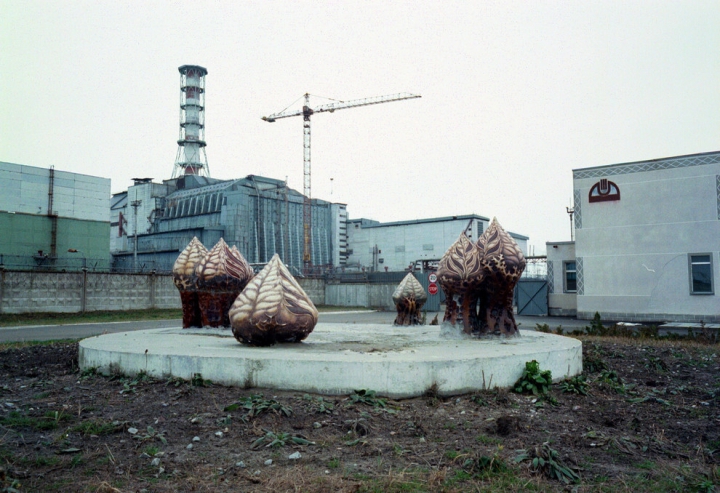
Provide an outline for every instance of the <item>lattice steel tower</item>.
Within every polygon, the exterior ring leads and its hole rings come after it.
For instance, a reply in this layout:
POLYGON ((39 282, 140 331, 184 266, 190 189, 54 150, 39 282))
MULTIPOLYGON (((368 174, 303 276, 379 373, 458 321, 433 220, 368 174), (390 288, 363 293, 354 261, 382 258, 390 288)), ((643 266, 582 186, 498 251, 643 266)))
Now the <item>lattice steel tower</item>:
POLYGON ((184 65, 179 67, 180 77, 180 137, 178 141, 178 149, 172 178, 188 175, 195 175, 210 176, 205 150, 206 144, 204 137, 204 109, 205 77, 208 72, 204 67, 193 65, 184 65))

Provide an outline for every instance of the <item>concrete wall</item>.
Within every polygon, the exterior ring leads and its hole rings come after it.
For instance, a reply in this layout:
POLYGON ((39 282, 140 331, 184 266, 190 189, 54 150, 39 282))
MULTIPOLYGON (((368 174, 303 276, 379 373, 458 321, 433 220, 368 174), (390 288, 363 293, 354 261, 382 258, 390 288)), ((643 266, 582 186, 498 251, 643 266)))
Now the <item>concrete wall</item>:
POLYGON ((575 316, 577 312, 577 295, 576 291, 568 291, 565 280, 565 262, 570 261, 575 261, 575 242, 546 242, 547 256, 548 305, 549 316, 575 316))
POLYGON ((396 309, 392 300, 392 294, 397 287, 397 283, 387 284, 376 284, 353 283, 349 284, 327 284, 325 287, 325 304, 333 306, 368 307, 383 309, 396 309))
MULTIPOLYGON (((58 272, 36 272, 0 270, 0 313, 65 312, 71 313, 86 311, 162 308, 180 308, 181 304, 179 294, 170 275, 130 274, 79 272, 68 273, 58 272)), ((325 281, 321 279, 298 279, 299 283, 314 303, 319 305, 325 304, 325 281)))
POLYGON ((78 272, 72 273, 8 271, 0 270, 0 313, 65 312, 70 312, 156 308, 180 308, 180 298, 170 276, 132 275, 106 273, 78 272))
POLYGON ((603 318, 631 321, 657 321, 720 322, 720 191, 720 152, 716 152, 648 161, 574 170, 576 253, 578 270, 577 317, 591 318, 597 310, 603 318), (691 294, 688 254, 710 254, 713 264, 714 295, 691 294), (590 189, 603 178, 613 181, 620 190, 620 200, 589 202, 590 189))
POLYGON ((326 304, 325 300, 326 296, 325 282, 323 279, 303 278, 296 278, 296 279, 302 288, 315 305, 321 305, 326 304))

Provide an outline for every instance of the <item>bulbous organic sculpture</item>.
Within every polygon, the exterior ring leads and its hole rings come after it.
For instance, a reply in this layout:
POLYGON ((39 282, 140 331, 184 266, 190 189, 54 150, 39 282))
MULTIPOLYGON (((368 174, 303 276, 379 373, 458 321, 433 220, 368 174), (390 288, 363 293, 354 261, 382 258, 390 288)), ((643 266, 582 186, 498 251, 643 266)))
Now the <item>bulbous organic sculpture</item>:
POLYGON ((494 333, 508 336, 519 334, 513 311, 513 291, 526 265, 522 251, 510 235, 501 226, 494 217, 491 224, 478 240, 478 247, 483 250, 482 265, 485 275, 484 289, 481 298, 479 318, 483 324, 479 327, 481 333, 494 333))
POLYGON ((397 308, 398 314, 395 320, 395 325, 420 325, 422 322, 420 311, 422 307, 427 300, 427 295, 420 282, 416 279, 412 273, 408 273, 398 286, 394 292, 392 298, 397 308))
POLYGON ((281 261, 276 253, 271 260, 248 284, 232 305, 229 313, 234 336, 238 341, 257 346, 267 346, 279 342, 299 342, 305 339, 314 328, 318 320, 318 313, 313 303, 281 261))
POLYGON ((228 312, 231 305, 253 276, 253 270, 235 246, 230 249, 222 238, 218 242, 197 265, 195 271, 197 278, 198 296, 203 326, 217 327, 222 326, 229 327, 230 323, 228 312))
POLYGON ((176 260, 173 267, 173 279, 174 283, 180 292, 183 316, 183 328, 196 327, 202 327, 201 315, 199 305, 195 272, 195 267, 202 259, 207 254, 207 250, 197 238, 195 236, 181 253, 176 260))
POLYGON ((476 307, 479 295, 478 291, 484 278, 484 274, 481 263, 482 251, 463 232, 455 243, 450 246, 439 262, 437 273, 438 280, 446 296, 446 309, 444 320, 453 325, 457 323, 458 313, 462 318, 464 331, 469 334, 477 325, 477 314, 476 307))

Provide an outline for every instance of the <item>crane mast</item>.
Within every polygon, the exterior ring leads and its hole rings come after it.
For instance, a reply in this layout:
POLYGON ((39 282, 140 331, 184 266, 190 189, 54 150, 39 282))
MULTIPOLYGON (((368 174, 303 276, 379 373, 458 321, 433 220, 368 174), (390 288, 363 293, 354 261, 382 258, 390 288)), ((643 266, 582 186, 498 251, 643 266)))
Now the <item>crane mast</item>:
POLYGON ((304 104, 301 110, 283 111, 263 117, 262 120, 272 123, 279 119, 303 115, 303 193, 304 197, 303 204, 303 264, 305 273, 309 273, 312 266, 311 230, 312 224, 311 179, 311 115, 324 112, 333 112, 337 110, 371 105, 416 98, 420 98, 422 96, 408 93, 403 93, 346 101, 338 101, 311 108, 309 99, 310 95, 307 92, 304 96, 304 104))

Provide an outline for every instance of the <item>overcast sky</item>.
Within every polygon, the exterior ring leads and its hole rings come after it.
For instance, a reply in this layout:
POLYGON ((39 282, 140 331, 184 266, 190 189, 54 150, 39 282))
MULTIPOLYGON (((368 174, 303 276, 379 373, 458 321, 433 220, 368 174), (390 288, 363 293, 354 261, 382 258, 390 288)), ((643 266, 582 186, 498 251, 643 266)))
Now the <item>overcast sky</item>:
POLYGON ((347 2, 263 1, 56 1, 0 0, 0 160, 112 178, 112 192, 124 191, 135 177, 171 178, 179 134, 179 65, 194 64, 206 67, 206 149, 211 176, 226 179, 255 174, 289 181, 290 187, 303 191, 302 117, 266 123, 260 117, 282 110, 308 91, 313 105, 328 102, 321 97, 346 100, 403 92, 419 93, 423 98, 315 115, 312 121, 312 196, 348 205, 349 217, 391 221, 474 213, 497 218, 506 229, 529 236, 536 253, 545 251, 545 242, 571 239, 566 207, 572 203, 572 169, 717 150, 720 146, 720 1, 415 1, 347 2))

